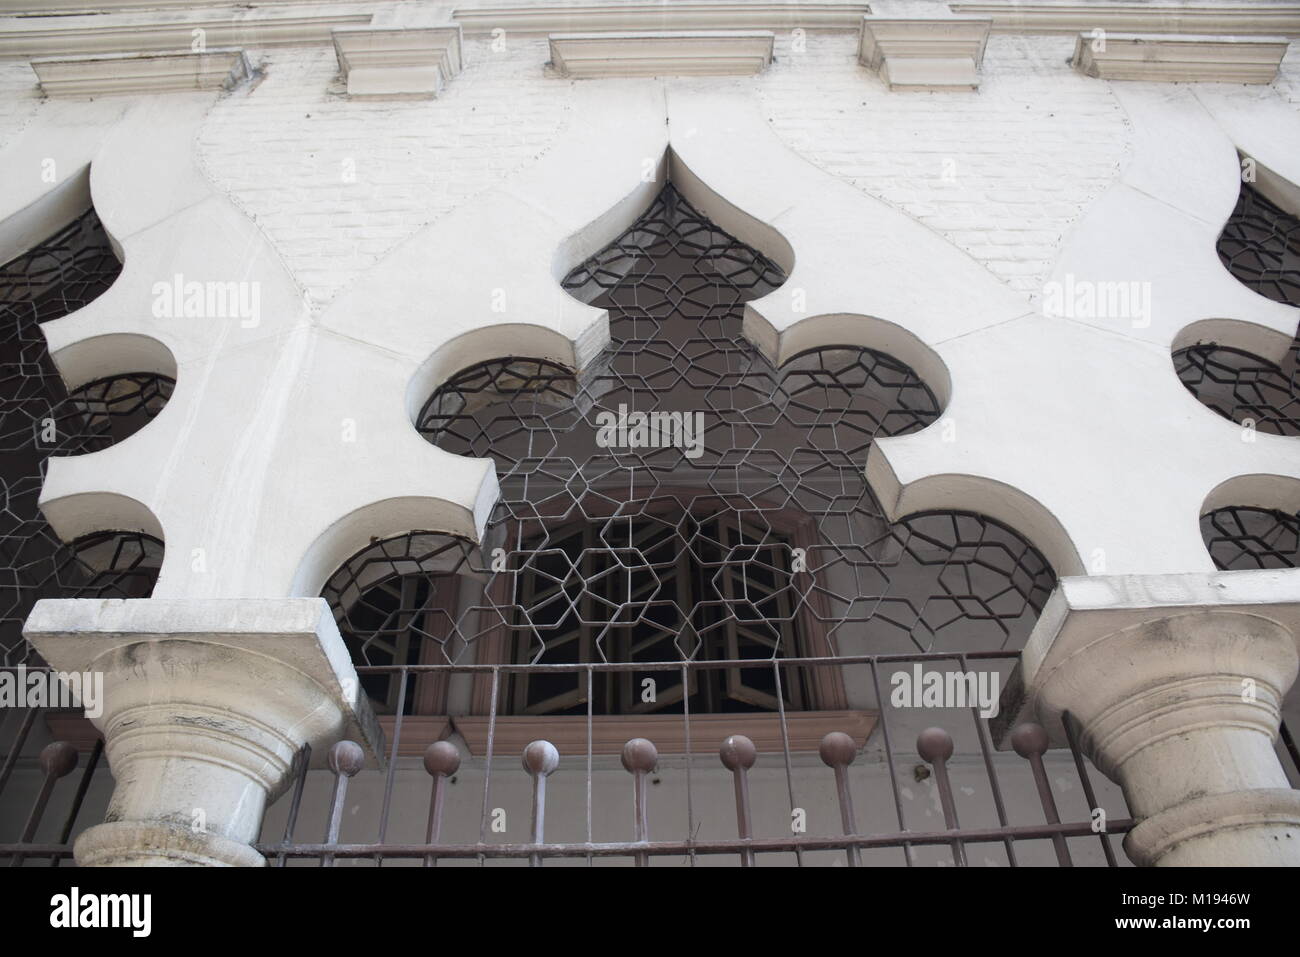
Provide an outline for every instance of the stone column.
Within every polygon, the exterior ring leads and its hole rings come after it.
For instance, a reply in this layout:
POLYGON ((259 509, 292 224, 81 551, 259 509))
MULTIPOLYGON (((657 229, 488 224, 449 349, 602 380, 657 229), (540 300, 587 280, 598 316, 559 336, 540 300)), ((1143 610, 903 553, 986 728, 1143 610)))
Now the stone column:
POLYGON ((84 831, 73 846, 77 863, 92 866, 153 865, 263 866, 265 861, 253 848, 266 806, 286 788, 295 754, 310 743, 315 763, 323 762, 328 746, 344 736, 359 742, 371 756, 382 753, 381 736, 328 607, 322 599, 223 600, 148 599, 134 600, 71 599, 38 601, 23 632, 54 670, 102 673, 103 713, 90 718, 106 739, 105 752, 116 783, 105 821, 84 831))
POLYGON ((1123 845, 1137 865, 1184 866, 1300 865, 1300 791, 1292 790, 1272 745, 1279 730, 1281 700, 1298 675, 1297 626, 1300 621, 1300 576, 1292 570, 1194 575, 1064 579, 1058 588, 1025 650, 1018 700, 1003 725, 1032 716, 1050 730, 1057 744, 1065 744, 1062 715, 1068 711, 1080 729, 1080 746, 1099 769, 1122 786, 1132 816, 1139 821, 1123 845))

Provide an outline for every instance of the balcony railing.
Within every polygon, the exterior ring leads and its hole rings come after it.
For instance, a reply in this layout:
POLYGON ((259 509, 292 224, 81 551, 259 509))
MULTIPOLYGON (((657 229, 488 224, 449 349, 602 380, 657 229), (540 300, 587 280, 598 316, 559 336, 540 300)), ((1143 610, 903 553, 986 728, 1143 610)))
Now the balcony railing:
MULTIPOLYGON (((258 849, 272 865, 418 865, 517 862, 664 864, 992 864, 1116 865, 1124 860, 1112 844, 1133 826, 1116 788, 1092 772, 1067 714, 1063 731, 1070 748, 1049 750, 1046 729, 1023 724, 1008 737, 1013 749, 999 753, 978 703, 929 713, 895 704, 890 692, 898 674, 914 668, 1009 673, 1019 655, 994 652, 701 662, 366 667, 358 672, 396 676, 400 698, 388 724, 384 767, 377 770, 357 742, 341 741, 329 750, 326 770, 311 770, 311 754, 300 753, 288 792, 269 817, 258 849), (695 670, 770 667, 778 691, 794 669, 854 668, 854 687, 864 680, 877 707, 861 712, 692 715, 687 698, 672 715, 608 716, 593 713, 588 692, 586 716, 530 717, 522 727, 532 739, 520 748, 521 720, 492 710, 478 721, 469 759, 450 740, 459 719, 405 714, 408 690, 427 673, 488 675, 494 703, 511 674, 580 673, 589 691, 604 671, 634 671, 640 676, 674 671, 688 688, 695 670), (496 833, 497 793, 509 793, 514 815, 528 796, 528 829, 496 833), (613 805, 626 815, 621 838, 610 836, 613 805), (646 732, 610 746, 623 727, 646 732), (666 763, 676 786, 655 787, 666 763), (548 813, 565 821, 558 835, 547 830, 548 813), (422 754, 425 784, 411 768, 422 754), (452 805, 458 811, 455 829, 445 822, 452 805), (562 790, 546 786, 572 774, 562 790)), ((88 723, 53 711, 0 712, 0 734, 12 726, 10 745, 0 765, 0 804, 4 817, 0 857, 12 866, 71 863, 71 839, 105 800, 108 781, 91 786, 103 772, 102 743, 88 723), (64 737, 35 752, 50 729, 64 737), (25 775, 17 794, 11 783, 25 775)))

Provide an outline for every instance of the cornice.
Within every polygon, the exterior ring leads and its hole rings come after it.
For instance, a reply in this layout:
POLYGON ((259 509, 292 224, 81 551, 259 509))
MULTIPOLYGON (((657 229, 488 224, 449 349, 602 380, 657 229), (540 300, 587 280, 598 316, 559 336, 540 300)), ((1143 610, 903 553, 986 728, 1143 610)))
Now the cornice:
MULTIPOLYGON (((393 5, 375 0, 259 0, 251 4, 184 2, 180 0, 55 0, 45 8, 35 0, 0 0, 0 58, 87 56, 99 54, 161 52, 191 48, 195 30, 202 30, 208 47, 265 47, 331 44, 334 29, 370 25, 393 12, 393 5)), ((870 10, 868 3, 824 2, 738 2, 734 0, 682 0, 670 3, 610 3, 458 6, 451 13, 467 34, 483 34, 498 29, 521 34, 663 31, 672 32, 805 29, 811 31, 856 30, 870 10)), ((991 19, 991 33, 1072 35, 1097 29, 1125 33, 1300 37, 1300 3, 1022 3, 956 0, 947 6, 953 14, 991 19)))
POLYGON ((1084 32, 1078 36, 1071 64, 1078 72, 1101 79, 1176 82, 1268 83, 1274 78, 1289 45, 1285 37, 1231 37, 1178 34, 1149 34, 1143 35, 1106 33, 1102 39, 1084 32))
POLYGON ((455 8, 451 16, 469 33, 487 33, 499 28, 511 33, 530 33, 534 34, 649 31, 752 30, 853 30, 869 9, 866 3, 740 2, 696 2, 686 1, 669 3, 623 3, 568 5, 513 5, 455 8))
POLYGON ((87 56, 106 54, 164 52, 190 49, 198 35, 209 48, 326 45, 332 42, 332 31, 339 27, 369 25, 374 14, 374 5, 352 4, 323 7, 317 5, 276 8, 207 7, 201 10, 164 10, 102 15, 0 17, 0 58, 87 56))
POLYGON ((461 28, 457 25, 396 28, 350 27, 334 29, 333 39, 340 72, 347 84, 349 96, 432 97, 440 93, 462 67, 461 28))
POLYGON ((696 31, 692 32, 640 32, 550 35, 551 67, 560 75, 578 78, 678 75, 755 75, 771 62, 775 35, 769 31, 696 31))
POLYGON ((248 78, 252 71, 241 49, 211 49, 203 52, 177 51, 156 53, 109 54, 86 57, 38 58, 30 61, 42 90, 48 96, 96 96, 112 94, 174 92, 230 89, 248 78))
POLYGON ((892 18, 868 16, 863 19, 859 43, 859 61, 880 76, 891 90, 935 90, 976 89, 979 83, 979 72, 991 24, 988 18, 962 17, 930 18, 892 18))
POLYGON ((963 2, 959 0, 948 5, 955 14, 988 17, 993 21, 992 32, 996 34, 1074 34, 1100 29, 1119 32, 1168 34, 1175 33, 1234 36, 1300 36, 1300 3, 1047 3, 963 2))

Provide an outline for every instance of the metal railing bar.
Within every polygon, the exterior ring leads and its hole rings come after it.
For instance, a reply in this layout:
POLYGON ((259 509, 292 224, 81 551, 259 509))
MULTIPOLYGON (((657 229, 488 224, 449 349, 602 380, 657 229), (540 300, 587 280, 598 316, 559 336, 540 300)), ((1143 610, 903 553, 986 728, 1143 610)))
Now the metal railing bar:
MULTIPOLYGON (((975 726, 1000 826, 1008 826, 1008 820, 997 774, 993 763, 984 720, 980 717, 978 705, 972 705, 970 710, 975 726)), ((1009 839, 1004 843, 1010 867, 1018 866, 1013 841, 1009 839)), ((964 653, 960 658, 961 671, 968 671, 967 657, 964 653)))
MULTIPOLYGON (((1044 840, 1058 834, 1067 837, 1089 836, 1093 833, 1090 821, 1053 825, 1017 825, 1004 828, 963 828, 951 831, 908 832, 902 834, 829 837, 808 837, 733 839, 692 841, 525 844, 344 844, 256 845, 265 854, 284 854, 297 857, 312 857, 328 853, 342 857, 369 857, 378 854, 391 858, 420 858, 430 854, 453 858, 527 858, 537 855, 544 857, 624 856, 632 858, 641 853, 657 856, 683 854, 691 850, 703 854, 733 854, 806 851, 843 851, 849 848, 890 848, 906 845, 952 845, 955 840, 968 844, 1002 843, 1008 836, 1015 840, 1044 840)), ((1137 825, 1131 818, 1112 822, 1112 833, 1125 833, 1137 825)), ((12 845, 0 845, 0 856, 6 852, 12 845)))
MULTIPOLYGON (((1067 711, 1062 713, 1062 722, 1090 812, 1099 806, 1078 745, 1076 729, 1073 716, 1067 711)), ((1116 867, 1118 864, 1106 832, 1102 831, 1097 834, 1109 867, 1116 867)), ((1110 822, 1107 822, 1107 831, 1110 827, 1110 822)))
MULTIPOLYGON (((302 746, 295 759, 297 764, 295 779, 289 812, 286 821, 283 840, 287 843, 291 842, 295 831, 308 771, 310 766, 311 746, 308 742, 302 746)), ((286 866, 286 859, 281 855, 277 861, 277 866, 282 867, 286 866)))
MULTIPOLYGON (((490 670, 492 675, 492 679, 489 712, 489 722, 485 752, 485 766, 484 787, 480 821, 480 834, 479 841, 481 845, 486 843, 487 824, 490 808, 491 780, 495 739, 495 730, 500 683, 500 666, 492 666, 490 670)), ((485 863, 485 857, 479 856, 480 867, 485 863)))
MULTIPOLYGON (((400 671, 400 686, 396 707, 393 737, 391 745, 379 826, 379 843, 383 843, 386 837, 391 808, 393 790, 395 783, 399 750, 409 678, 407 670, 404 666, 400 671)), ((377 865, 383 867, 382 855, 376 858, 377 865)))
MULTIPOLYGON (((881 695, 876 661, 870 661, 870 668, 873 687, 880 715, 880 725, 897 819, 899 832, 907 832, 907 827, 894 760, 894 753, 890 737, 887 713, 888 709, 882 706, 884 700, 881 695)), ((905 862, 908 867, 914 866, 915 862, 911 845, 905 842, 901 845, 904 850, 905 862)))
MULTIPOLYGON (((791 760, 788 726, 783 698, 783 689, 779 659, 773 659, 773 670, 775 682, 775 688, 782 742, 782 750, 792 822, 797 805, 791 760)), ((804 863, 801 848, 795 848, 797 866, 802 867, 804 863)))
MULTIPOLYGON (((593 832, 593 793, 592 789, 593 769, 593 739, 594 673, 589 665, 587 670, 586 749, 586 780, 585 784, 586 816, 586 836, 588 844, 592 842, 593 832)), ((594 863, 590 855, 587 859, 588 867, 594 863)))
POLYGON ((0 769, 0 793, 3 793, 5 787, 35 721, 38 709, 34 708, 28 708, 3 765, 0 769))
MULTIPOLYGON (((456 664, 356 665, 358 675, 385 674, 401 671, 417 674, 431 672, 465 673, 522 672, 580 673, 590 669, 597 672, 655 671, 675 671, 684 666, 707 670, 749 668, 764 660, 774 662, 783 669, 820 665, 881 664, 961 660, 962 652, 940 652, 915 654, 857 655, 762 659, 721 659, 638 662, 456 664)), ((972 660, 1017 660, 1020 654, 1015 652, 967 652, 964 656, 972 660)))
MULTIPOLYGON (((101 738, 96 740, 86 765, 82 772, 74 798, 60 835, 60 842, 68 843, 77 818, 78 817, 93 776, 104 749, 104 742, 101 738)), ((58 867, 60 858, 52 858, 50 867, 58 867)), ((286 834, 286 840, 291 838, 292 834, 286 834)))

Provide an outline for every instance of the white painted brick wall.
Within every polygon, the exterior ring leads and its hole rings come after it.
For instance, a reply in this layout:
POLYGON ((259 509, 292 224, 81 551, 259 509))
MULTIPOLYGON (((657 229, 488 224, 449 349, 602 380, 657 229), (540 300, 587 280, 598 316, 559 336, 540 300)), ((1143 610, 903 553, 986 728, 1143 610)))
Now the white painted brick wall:
MULTIPOLYGON (((770 122, 783 141, 811 162, 909 214, 950 240, 1015 289, 1038 292, 1068 230, 1092 200, 1115 180, 1129 152, 1132 131, 1108 84, 1079 76, 1067 66, 1074 40, 1060 37, 991 37, 977 94, 893 93, 856 61, 857 34, 808 34, 805 53, 793 54, 789 35, 778 35, 777 61, 755 84, 770 122)), ((278 50, 259 56, 268 74, 255 88, 220 99, 212 111, 198 147, 211 179, 259 224, 318 307, 415 230, 536 159, 564 133, 573 83, 544 75, 545 40, 512 37, 505 52, 493 52, 486 37, 466 40, 466 68, 438 101, 360 102, 343 97, 332 49, 278 50), (355 164, 355 182, 343 180, 347 160, 355 164)), ((1274 86, 1259 92, 1300 105, 1300 52, 1292 50, 1274 86)), ((0 138, 32 108, 21 97, 0 107, 0 138)))
POLYGON ((34 72, 26 61, 8 61, 0 64, 0 148, 6 146, 23 130, 36 114, 41 101, 34 72))
POLYGON ((396 101, 350 100, 342 94, 333 48, 271 51, 253 58, 265 63, 266 76, 256 87, 222 98, 212 109, 199 141, 200 156, 209 177, 251 216, 276 247, 317 308, 324 305, 353 279, 416 230, 540 157, 562 132, 569 115, 570 81, 543 78, 546 42, 511 37, 506 52, 493 53, 488 40, 466 40, 464 69, 440 99, 396 101), (345 180, 350 163, 355 180, 345 180))
POLYGON ((1300 111, 1300 44, 1293 42, 1289 47, 1280 67, 1278 76, 1273 85, 1278 95, 1300 111))
POLYGON ((1075 75, 1067 65, 1074 40, 1067 38, 990 37, 979 93, 890 93, 879 79, 857 63, 855 35, 808 35, 806 53, 792 54, 788 37, 778 37, 777 61, 760 83, 767 113, 774 129, 791 148, 817 165, 906 212, 956 244, 1013 287, 1030 292, 1039 290, 1065 233, 1086 205, 1114 181, 1128 152, 1131 130, 1107 84, 1075 75))

